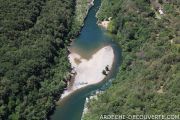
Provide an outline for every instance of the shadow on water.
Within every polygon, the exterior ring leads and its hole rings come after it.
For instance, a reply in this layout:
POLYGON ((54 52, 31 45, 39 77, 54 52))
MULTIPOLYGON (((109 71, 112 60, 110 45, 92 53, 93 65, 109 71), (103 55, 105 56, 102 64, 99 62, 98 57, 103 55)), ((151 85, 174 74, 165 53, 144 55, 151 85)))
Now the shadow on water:
POLYGON ((111 42, 111 39, 106 36, 104 30, 97 25, 97 18, 95 17, 101 3, 101 1, 99 0, 95 0, 94 5, 91 9, 90 9, 85 21, 84 20, 84 25, 80 33, 80 34, 77 39, 73 42, 71 47, 69 48, 74 52, 75 52, 79 54, 83 57, 87 58, 92 57, 90 56, 104 46, 109 45, 109 42, 111 42))
POLYGON ((86 19, 84 25, 80 34, 77 39, 73 42, 70 50, 79 54, 83 57, 87 59, 91 57, 91 55, 104 46, 105 46, 109 45, 113 47, 115 58, 111 72, 108 75, 103 81, 97 84, 86 87, 78 90, 72 94, 62 100, 56 108, 55 112, 54 113, 50 118, 52 119, 50 120, 80 120, 83 112, 85 100, 87 96, 88 98, 94 91, 99 90, 104 90, 108 88, 111 84, 111 80, 115 77, 117 72, 120 65, 121 57, 121 50, 119 46, 114 42, 113 41, 111 37, 105 34, 105 30, 104 30, 97 25, 97 18, 95 17, 96 13, 98 10, 101 3, 101 1, 99 0, 94 0, 94 5, 90 10, 86 19))

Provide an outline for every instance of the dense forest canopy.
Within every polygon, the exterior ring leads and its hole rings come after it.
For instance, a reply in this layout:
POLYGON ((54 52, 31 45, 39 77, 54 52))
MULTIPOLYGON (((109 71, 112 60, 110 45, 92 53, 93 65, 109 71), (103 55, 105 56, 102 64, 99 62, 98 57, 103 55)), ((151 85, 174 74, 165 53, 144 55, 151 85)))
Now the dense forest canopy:
POLYGON ((97 15, 99 20, 105 20, 112 16, 112 18, 108 27, 108 31, 114 35, 115 39, 114 39, 122 48, 123 59, 122 64, 118 73, 110 88, 98 97, 98 100, 92 100, 88 105, 89 109, 87 114, 85 114, 84 120, 99 120, 101 115, 127 115, 160 114, 174 114, 178 115, 180 112, 180 75, 180 0, 102 0, 102 5, 97 15))
MULTIPOLYGON (((75 36, 82 25, 88 9, 87 1, 83 0, 0 0, 0 119, 5 120, 41 120, 46 119, 49 112, 54 108, 55 102, 55 98, 61 94, 69 77, 70 65, 67 58, 69 40, 75 36)), ((102 0, 102 5, 97 15, 100 21, 112 18, 108 27, 108 31, 114 36, 116 42, 122 47, 123 61, 120 69, 112 85, 104 94, 100 95, 98 100, 91 101, 88 105, 89 111, 84 118, 86 120, 98 120, 101 114, 180 114, 180 96, 180 55, 180 0, 102 0), (163 14, 159 12, 162 8, 163 14)))
POLYGON ((0 119, 3 120, 38 120, 45 119, 48 113, 54 106, 54 98, 60 94, 66 85, 65 80, 67 79, 70 66, 67 59, 67 46, 69 42, 69 33, 71 29, 72 24, 72 20, 75 2, 74 0, 0 0, 0 119))

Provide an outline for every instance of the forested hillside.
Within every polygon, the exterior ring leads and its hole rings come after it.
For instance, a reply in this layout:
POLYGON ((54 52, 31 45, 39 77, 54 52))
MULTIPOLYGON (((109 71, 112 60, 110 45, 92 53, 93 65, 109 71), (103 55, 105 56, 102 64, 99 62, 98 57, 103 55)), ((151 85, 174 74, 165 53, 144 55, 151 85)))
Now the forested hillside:
POLYGON ((73 20, 71 33, 70 33, 72 36, 72 38, 76 37, 79 33, 81 28, 82 28, 84 24, 84 19, 86 18, 86 14, 87 15, 89 10, 93 5, 92 1, 94 0, 75 0, 75 8, 73 20))
POLYGON ((47 118, 47 114, 54 106, 54 98, 60 94, 64 88, 66 84, 64 81, 67 79, 68 73, 70 66, 67 59, 67 49, 66 47, 69 42, 69 33, 71 29, 73 13, 75 4, 73 0, 0 0, 0 120, 39 120, 47 118))
POLYGON ((136 114, 140 115, 144 114, 157 115, 175 114, 176 115, 180 114, 180 70, 180 0, 108 0, 102 0, 102 5, 98 14, 99 21, 112 17, 111 21, 108 27, 108 31, 112 33, 115 37, 116 42, 121 46, 123 58, 122 64, 118 73, 110 88, 98 97, 98 100, 92 100, 88 105, 89 109, 87 114, 85 114, 84 120, 99 120, 100 115, 114 115, 112 114, 121 115, 132 115, 136 114), (162 8, 162 12, 158 10, 162 8))

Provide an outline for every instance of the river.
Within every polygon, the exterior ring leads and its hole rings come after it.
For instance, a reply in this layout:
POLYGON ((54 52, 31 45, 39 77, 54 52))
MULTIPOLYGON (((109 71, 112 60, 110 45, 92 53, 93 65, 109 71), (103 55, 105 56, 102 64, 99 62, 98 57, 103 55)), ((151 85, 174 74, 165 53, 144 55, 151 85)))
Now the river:
POLYGON ((119 46, 112 39, 112 37, 107 34, 105 30, 100 27, 96 24, 97 22, 96 14, 101 4, 101 0, 95 0, 94 2, 94 6, 90 9, 88 14, 87 17, 84 22, 84 26, 81 31, 80 35, 74 40, 70 49, 79 54, 87 59, 91 57, 93 53, 94 53, 101 48, 108 45, 112 46, 115 56, 115 61, 114 61, 112 69, 110 73, 101 83, 94 85, 89 86, 78 90, 72 94, 62 100, 56 108, 55 112, 54 113, 50 118, 52 120, 81 120, 82 112, 83 114, 84 105, 86 97, 88 97, 94 94, 96 90, 105 90, 111 85, 111 81, 115 76, 117 72, 120 65, 121 57, 121 50, 119 46))

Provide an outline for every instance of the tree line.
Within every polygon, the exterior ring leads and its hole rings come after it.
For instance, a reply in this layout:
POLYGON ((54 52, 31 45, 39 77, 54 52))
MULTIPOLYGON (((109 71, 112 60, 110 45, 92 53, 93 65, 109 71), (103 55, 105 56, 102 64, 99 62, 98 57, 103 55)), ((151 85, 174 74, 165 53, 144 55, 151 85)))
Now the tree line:
POLYGON ((68 76, 68 72, 70 71, 70 65, 68 62, 67 56, 68 52, 67 47, 69 43, 69 38, 74 34, 68 35, 71 30, 72 22, 74 11, 75 0, 5 0, 7 1, 0 0, 0 120, 37 120, 46 119, 48 114, 54 107, 55 103, 55 99, 63 90, 66 85, 66 80, 68 76))
POLYGON ((108 27, 108 31, 113 34, 115 38, 114 40, 121 46, 122 50, 123 60, 119 71, 113 82, 111 87, 106 90, 103 94, 99 95, 98 100, 92 100, 88 105, 88 112, 83 119, 86 120, 98 120, 100 117, 100 115, 144 115, 142 114, 149 115, 147 114, 154 115, 161 114, 165 115, 172 114, 178 115, 180 113, 179 109, 180 103, 180 82, 179 84, 180 76, 179 72, 180 64, 180 55, 179 39, 179 24, 179 1, 177 0, 170 1, 164 0, 159 1, 163 9, 164 15, 160 15, 157 10, 153 9, 152 3, 148 0, 103 0, 102 5, 99 11, 97 16, 100 21, 108 19, 109 17, 113 17, 112 18, 108 27))

